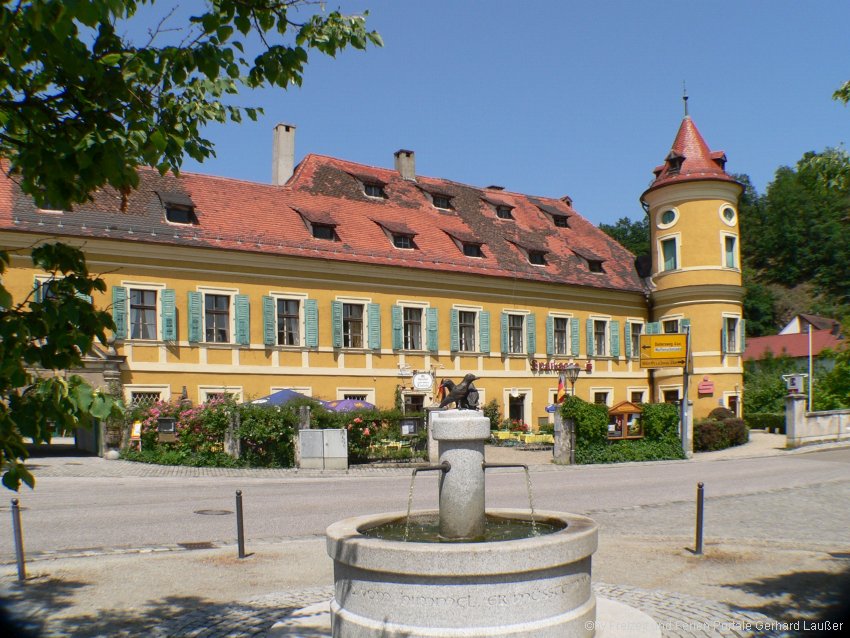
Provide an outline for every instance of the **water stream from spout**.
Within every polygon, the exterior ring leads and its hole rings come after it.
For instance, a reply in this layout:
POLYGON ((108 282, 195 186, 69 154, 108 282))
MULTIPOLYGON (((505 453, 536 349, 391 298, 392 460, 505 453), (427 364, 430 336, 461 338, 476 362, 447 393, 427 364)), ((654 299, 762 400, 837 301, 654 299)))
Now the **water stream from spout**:
POLYGON ((416 472, 413 472, 411 476, 408 499, 407 509, 407 513, 405 521, 404 536, 404 540, 406 543, 409 539, 410 521, 410 516, 412 507, 414 490, 414 484, 416 477, 416 472))
POLYGON ((528 467, 524 468, 531 516, 532 534, 537 537, 538 533, 536 522, 535 509, 533 495, 532 484, 530 474, 528 467))

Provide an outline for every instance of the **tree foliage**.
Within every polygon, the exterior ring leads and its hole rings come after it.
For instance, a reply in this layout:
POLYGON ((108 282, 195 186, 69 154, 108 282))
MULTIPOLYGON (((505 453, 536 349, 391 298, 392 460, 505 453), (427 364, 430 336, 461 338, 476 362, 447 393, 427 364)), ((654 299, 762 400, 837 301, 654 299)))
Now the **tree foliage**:
POLYGON ((791 313, 812 312, 840 317, 850 312, 850 243, 846 239, 850 217, 850 158, 844 148, 829 148, 819 153, 807 152, 794 167, 780 167, 763 196, 747 189, 740 205, 742 242, 746 291, 745 312, 749 320, 751 313, 754 321, 748 321, 749 335, 772 333, 791 313), (783 302, 796 297, 795 307, 781 308, 783 302))
MULTIPOLYGON (((176 19, 186 4, 164 0, 0 0, 0 155, 4 172, 40 205, 62 208, 88 200, 94 191, 109 184, 125 196, 138 184, 138 167, 151 165, 161 172, 178 171, 186 155, 200 162, 214 154, 213 144, 202 135, 205 125, 257 118, 259 110, 232 104, 240 88, 300 86, 310 51, 332 56, 347 47, 381 46, 380 35, 366 30, 365 16, 346 16, 337 11, 307 15, 308 0, 207 0, 197 3, 197 12, 182 23, 176 19), (159 22, 141 38, 135 36, 142 11, 159 12, 159 22)), ((93 291, 105 291, 104 281, 89 274, 82 252, 57 243, 34 248, 33 263, 51 275, 47 286, 16 305, 9 292, 0 285, 0 443, 4 486, 18 490, 21 480, 32 487, 35 481, 23 464, 27 454, 22 437, 30 437, 37 443, 49 440, 51 424, 73 428, 94 418, 107 418, 119 409, 110 396, 93 390, 79 377, 62 378, 51 371, 78 367, 96 339, 105 343, 105 331, 114 327, 110 315, 94 309, 88 299, 93 291)), ((0 274, 9 264, 9 254, 0 251, 0 274)))
MULTIPOLYGON (((96 339, 106 344, 106 330, 115 328, 110 314, 93 308, 89 300, 92 292, 106 290, 102 279, 89 275, 82 252, 62 244, 45 244, 32 249, 32 263, 46 272, 47 276, 25 299, 15 304, 9 291, 0 283, 0 450, 0 467, 4 487, 17 490, 22 481, 33 488, 35 479, 22 463, 28 457, 23 437, 31 438, 34 443, 49 442, 53 427, 71 429, 89 424, 92 418, 104 419, 120 414, 120 407, 108 393, 94 390, 79 376, 60 376, 52 371, 82 367, 82 354, 90 351, 96 339)), ((0 250, 0 276, 11 262, 8 253, 0 250)))
POLYGON ((643 218, 637 221, 633 221, 627 217, 622 217, 614 225, 604 224, 600 224, 599 228, 608 235, 617 241, 636 256, 646 255, 650 255, 650 233, 648 216, 644 216, 643 218))
POLYGON ((299 11, 309 2, 298 0, 205 0, 186 24, 172 24, 180 4, 159 0, 18 1, 3 0, 0 10, 0 155, 9 161, 9 172, 36 201, 62 207, 88 199, 93 191, 107 184, 126 194, 138 184, 137 167, 154 166, 162 172, 179 170, 185 154, 200 162, 214 154, 213 145, 202 133, 208 123, 240 122, 243 116, 255 119, 259 110, 232 105, 232 97, 243 87, 300 85, 310 50, 333 56, 346 46, 364 50, 369 44, 381 45, 380 35, 366 30, 364 16, 345 16, 337 11, 301 17, 299 11), (139 26, 132 20, 142 8, 162 13, 161 21, 140 41, 127 35, 139 26))

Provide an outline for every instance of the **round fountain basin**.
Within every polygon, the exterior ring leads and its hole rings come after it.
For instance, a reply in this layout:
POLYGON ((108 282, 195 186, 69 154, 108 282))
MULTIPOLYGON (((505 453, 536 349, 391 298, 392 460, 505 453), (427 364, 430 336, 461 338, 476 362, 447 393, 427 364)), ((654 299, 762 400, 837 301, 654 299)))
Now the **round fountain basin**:
MULTIPOLYGON (((332 524, 327 530, 327 550, 334 562, 335 593, 331 606, 333 635, 348 638, 395 637, 399 638, 507 636, 529 638, 591 636, 596 604, 590 585, 591 557, 597 546, 597 525, 589 518, 565 513, 545 511, 537 512, 534 520, 558 528, 548 534, 495 542, 408 542, 371 537, 362 532, 405 519, 402 512, 351 518, 332 524)), ((489 510, 489 517, 531 523, 528 510, 489 510)), ((438 512, 415 512, 414 517, 437 517, 438 512)))
POLYGON ((552 519, 541 520, 539 516, 523 518, 512 518, 490 515, 485 516, 484 532, 482 539, 446 539, 440 533, 440 520, 438 514, 426 514, 420 513, 409 518, 405 516, 389 522, 370 527, 359 528, 359 532, 366 536, 386 540, 409 542, 426 542, 430 543, 447 542, 494 542, 523 539, 554 533, 563 529, 564 525, 561 521, 552 519))

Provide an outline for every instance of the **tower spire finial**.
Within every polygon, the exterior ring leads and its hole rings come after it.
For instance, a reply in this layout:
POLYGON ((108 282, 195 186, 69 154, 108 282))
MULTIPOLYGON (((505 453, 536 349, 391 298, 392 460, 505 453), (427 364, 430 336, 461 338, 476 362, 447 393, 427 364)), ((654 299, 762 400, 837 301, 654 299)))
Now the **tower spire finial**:
POLYGON ((688 112, 688 98, 686 86, 684 79, 683 81, 683 97, 682 97, 684 105, 684 113, 685 117, 688 117, 689 113, 688 112))

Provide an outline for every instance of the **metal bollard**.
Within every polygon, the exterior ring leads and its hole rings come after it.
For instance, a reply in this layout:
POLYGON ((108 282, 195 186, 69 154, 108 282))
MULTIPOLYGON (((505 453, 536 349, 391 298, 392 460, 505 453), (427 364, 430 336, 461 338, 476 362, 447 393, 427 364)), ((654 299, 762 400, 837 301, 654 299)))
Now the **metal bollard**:
POLYGON ((26 578, 25 559, 24 554, 21 519, 19 503, 18 499, 11 499, 11 508, 15 549, 17 565, 17 576, 19 581, 23 582, 26 578))
POLYGON ((241 490, 236 490, 236 508, 237 528, 238 558, 246 558, 245 549, 244 531, 243 522, 242 492, 241 490))
POLYGON ((697 492, 696 530, 695 550, 695 554, 700 555, 703 553, 703 523, 704 501, 704 483, 699 481, 697 492))

